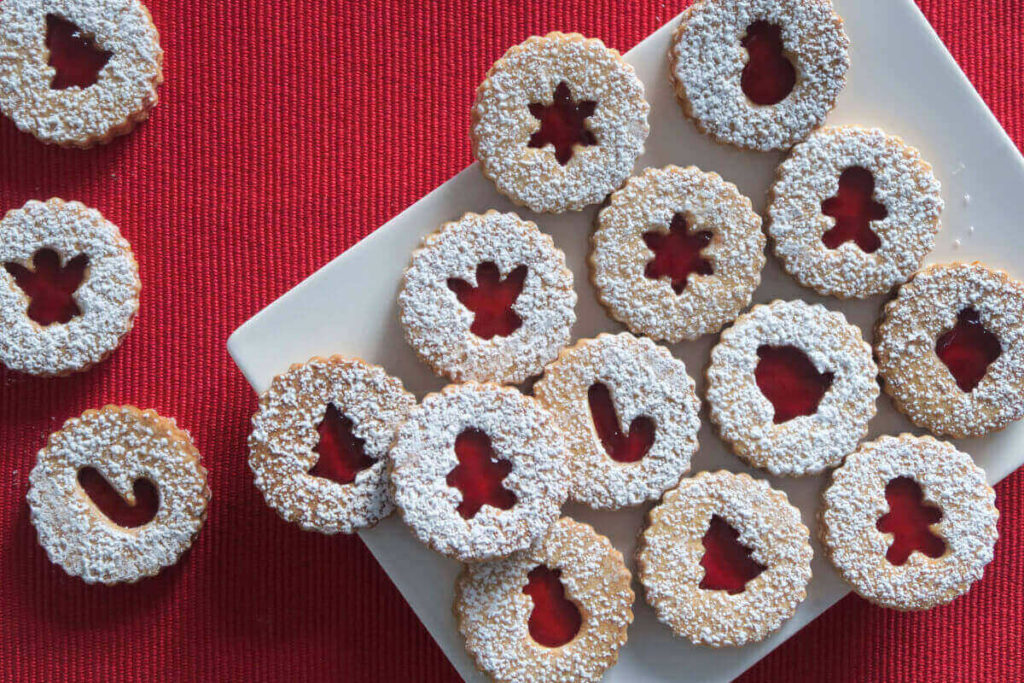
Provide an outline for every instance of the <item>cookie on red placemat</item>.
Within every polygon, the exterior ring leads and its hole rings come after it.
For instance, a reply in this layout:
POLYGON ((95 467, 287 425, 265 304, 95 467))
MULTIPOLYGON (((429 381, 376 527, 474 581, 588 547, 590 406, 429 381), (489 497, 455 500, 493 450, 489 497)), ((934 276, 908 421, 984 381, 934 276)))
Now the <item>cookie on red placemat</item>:
POLYGON ((718 331, 725 324, 735 318, 750 302, 753 291, 757 288, 765 261, 761 220, 748 199, 716 173, 703 172, 695 167, 671 167, 648 169, 629 180, 598 215, 589 262, 597 296, 611 317, 625 324, 632 332, 675 343, 718 331))
POLYGON ((374 525, 393 511, 388 479, 388 454, 398 428, 415 405, 415 398, 405 390, 401 381, 387 374, 382 368, 358 359, 335 356, 293 365, 288 371, 274 378, 268 390, 260 397, 259 411, 252 418, 253 430, 249 438, 249 464, 267 503, 286 520, 299 524, 302 528, 327 533, 348 533, 374 525))
POLYGON ((823 128, 795 147, 789 157, 780 165, 770 193, 766 224, 776 253, 786 270, 803 285, 824 294, 842 297, 863 297, 885 293, 911 276, 934 245, 943 204, 939 183, 916 149, 878 129, 848 126, 823 128))
POLYGON ((977 262, 929 265, 908 282, 886 306, 876 329, 875 350, 886 393, 892 397, 895 406, 916 425, 957 438, 980 436, 1002 429, 1024 415, 1024 284, 1010 278, 1008 274, 977 262))
POLYGON ((27 499, 39 540, 51 560, 70 574, 91 583, 133 582, 175 563, 190 546, 203 524, 210 495, 200 457, 187 432, 177 427, 174 420, 131 406, 107 406, 68 420, 60 430, 52 434, 38 456, 29 478, 30 486, 27 499))
POLYGON ((98 212, 79 203, 53 198, 45 202, 29 201, 20 209, 9 211, 0 222, 0 350, 0 361, 10 369, 41 376, 63 376, 86 369, 110 356, 133 327, 141 285, 131 247, 116 227, 98 212))
POLYGON ((691 457, 696 450, 700 403, 683 362, 673 357, 668 350, 645 338, 637 338, 625 332, 616 335, 602 334, 594 339, 585 339, 562 351, 534 387, 534 396, 553 413, 566 440, 571 499, 599 509, 616 509, 658 498, 665 490, 675 485, 689 469, 691 457))
POLYGON ((983 577, 984 567, 991 561, 998 534, 994 490, 986 483, 985 474, 968 455, 937 439, 904 434, 897 437, 887 436, 860 446, 832 476, 832 482, 823 495, 824 506, 821 515, 821 537, 833 565, 858 594, 874 603, 901 610, 921 610, 944 604, 967 592, 973 582, 983 577))
POLYGON ((493 381, 499 383, 520 383, 541 370, 569 340, 575 317, 576 298, 572 272, 566 267, 564 254, 535 224, 511 213, 492 211, 482 214, 468 213, 425 237, 421 247, 413 253, 398 299, 406 339, 423 362, 454 381, 493 381))
POLYGON ((849 64, 849 40, 830 0, 700 0, 686 10, 675 32, 669 54, 671 79, 684 112, 700 129, 718 141, 754 150, 783 150, 800 141, 822 123, 844 85, 849 64))
POLYGON ((552 415, 535 400, 514 388, 488 384, 469 383, 449 386, 425 397, 399 430, 391 455, 393 495, 403 519, 417 537, 439 553, 467 562, 494 559, 529 547, 556 519, 567 496, 566 459, 563 441, 552 415))
POLYGON ((505 559, 467 565, 457 580, 454 611, 469 652, 483 672, 500 682, 565 681, 597 681, 616 662, 619 650, 626 642, 628 625, 633 622, 631 577, 620 552, 605 538, 588 525, 563 517, 552 525, 528 550, 520 551, 505 559))
POLYGON ((775 301, 770 304, 755 306, 722 333, 720 341, 712 350, 710 363, 706 371, 709 418, 739 457, 774 474, 802 476, 836 466, 866 435, 870 419, 875 415, 879 388, 870 346, 863 340, 859 328, 848 323, 842 314, 800 301, 775 301))
POLYGON ((90 147, 131 131, 157 103, 157 86, 163 81, 162 66, 163 52, 148 10, 139 0, 3 0, 0 11, 0 109, 21 129, 42 141, 68 147, 90 147))
POLYGON ((473 112, 472 138, 474 153, 485 176, 494 182, 497 190, 517 203, 539 212, 561 213, 601 201, 630 175, 650 130, 646 119, 650 108, 644 97, 644 87, 631 66, 599 40, 555 32, 543 37, 535 36, 510 49, 493 65, 477 91, 473 112))
POLYGON ((702 473, 684 480, 651 510, 637 550, 637 575, 658 618, 678 636, 685 637, 696 644, 715 647, 740 646, 762 640, 792 616, 806 596, 806 586, 811 577, 809 531, 801 521, 799 510, 790 504, 785 493, 770 488, 766 481, 752 479, 749 475, 720 471, 702 473))

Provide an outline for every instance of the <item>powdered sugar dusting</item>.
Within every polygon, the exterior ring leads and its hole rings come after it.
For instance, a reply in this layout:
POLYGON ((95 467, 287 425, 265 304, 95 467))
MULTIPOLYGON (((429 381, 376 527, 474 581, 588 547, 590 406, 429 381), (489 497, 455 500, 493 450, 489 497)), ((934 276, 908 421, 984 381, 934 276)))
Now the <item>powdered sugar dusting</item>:
POLYGON ((624 332, 616 335, 602 334, 594 339, 585 339, 562 351, 557 360, 548 366, 543 377, 534 387, 534 395, 552 411, 567 442, 571 498, 595 508, 615 509, 655 499, 672 486, 689 470, 690 460, 697 447, 700 404, 684 364, 647 338, 638 338, 624 332), (588 389, 598 381, 609 387, 622 429, 627 432, 634 417, 647 416, 656 424, 655 441, 643 458, 634 463, 619 463, 609 457, 596 432, 588 401, 588 389))
POLYGON ((41 326, 27 316, 29 300, 6 269, 0 267, 0 327, 5 331, 0 337, 0 361, 10 369, 37 375, 63 375, 82 370, 107 358, 132 328, 141 286, 131 248, 118 229, 98 212, 79 203, 54 198, 44 202, 31 200, 20 209, 9 211, 0 222, 0 263, 17 262, 30 265, 35 251, 51 248, 60 255, 63 263, 81 254, 87 255, 89 260, 85 278, 73 296, 82 313, 66 323, 41 326))
POLYGON ((0 107, 18 127, 44 141, 66 146, 87 147, 129 132, 139 121, 144 120, 157 101, 156 89, 163 79, 161 66, 163 57, 158 35, 147 9, 137 0, 5 0, 0 6, 0 107), (54 14, 72 22, 87 34, 93 36, 98 47, 113 54, 95 84, 87 88, 50 89, 55 70, 48 63, 49 52, 45 44, 47 14, 54 14))
POLYGON ((684 168, 671 165, 661 169, 650 168, 630 179, 624 187, 612 195, 609 205, 599 213, 589 263, 599 299, 613 318, 625 324, 631 331, 673 343, 715 332, 736 317, 750 302, 753 291, 757 288, 765 261, 761 221, 748 199, 716 173, 704 172, 692 166, 684 168), (681 212, 688 217, 690 231, 711 231, 713 239, 701 254, 712 263, 712 275, 691 274, 683 292, 677 295, 667 277, 655 280, 645 276, 645 267, 654 254, 643 240, 643 234, 654 229, 667 231, 674 215, 681 212))
POLYGON ((857 593, 877 604, 901 610, 920 610, 946 603, 965 593, 973 582, 981 578, 985 566, 991 561, 997 536, 998 513, 993 489, 987 485, 984 472, 966 455, 951 445, 932 438, 904 434, 897 437, 887 436, 860 446, 833 475, 832 483, 824 494, 824 507, 821 517, 822 539, 835 566, 857 593), (918 552, 912 553, 904 565, 892 565, 885 557, 893 536, 877 530, 876 521, 889 511, 884 489, 891 480, 903 476, 911 477, 921 486, 926 501, 942 509, 942 519, 931 528, 946 544, 946 553, 935 560, 918 552))
POLYGON ((937 433, 956 437, 979 436, 1001 429, 1024 416, 1024 284, 1009 277, 1005 272, 989 268, 980 263, 954 263, 928 266, 901 288, 896 298, 887 304, 876 332, 876 351, 886 393, 892 396, 896 406, 916 424, 937 433), (998 338, 1001 349, 999 357, 989 365, 980 383, 969 394, 960 390, 952 374, 937 355, 935 349, 937 338, 954 326, 958 313, 968 307, 976 309, 983 327, 998 338))
POLYGON ((686 113, 700 129, 720 141, 741 147, 760 150, 786 149, 804 138, 825 119, 843 86, 849 65, 849 40, 829 0, 698 0, 685 14, 675 33, 670 51, 671 77, 678 97, 686 113), (748 60, 747 51, 740 45, 748 27, 759 20, 780 26, 785 53, 796 69, 797 79, 793 91, 776 105, 756 105, 746 96, 741 87, 741 74, 748 60))
POLYGON ((485 176, 494 182, 499 192, 535 211, 559 213, 602 201, 608 193, 620 186, 631 172, 650 130, 646 119, 650 108, 644 97, 644 88, 631 66, 624 62, 617 51, 607 48, 600 40, 555 32, 543 37, 534 36, 511 48, 493 65, 478 89, 473 111, 472 137, 475 155, 485 176), (554 90, 562 82, 567 83, 574 99, 597 101, 597 109, 587 120, 586 127, 595 137, 598 144, 577 148, 565 166, 560 165, 550 147, 528 148, 529 137, 539 129, 540 123, 528 110, 531 103, 552 103, 554 90))
POLYGON ((632 603, 635 596, 630 588, 630 575, 621 555, 604 536, 597 534, 591 526, 562 517, 530 549, 513 554, 508 558, 466 566, 456 583, 455 613, 468 650, 481 670, 500 682, 555 681, 598 681, 617 659, 618 651, 626 642, 628 625, 633 622, 632 603), (528 620, 533 607, 532 599, 523 593, 528 573, 539 565, 560 570, 567 597, 574 602, 585 616, 580 631, 574 639, 561 647, 549 648, 536 643, 528 632, 528 620))
POLYGON ((206 472, 187 432, 177 428, 175 421, 134 407, 106 406, 67 421, 62 429, 52 434, 46 447, 41 450, 29 478, 30 486, 27 498, 38 539, 52 561, 87 582, 115 583, 136 581, 174 563, 189 548, 204 521, 210 493, 206 484, 206 472), (98 509, 76 480, 79 469, 93 466, 127 502, 134 504, 133 485, 136 478, 146 478, 159 489, 159 508, 153 520, 135 529, 116 526, 98 509))
POLYGON ((428 395, 399 430, 392 452, 392 479, 395 500, 406 523, 419 539, 441 553, 465 561, 492 559, 526 548, 556 520, 568 491, 564 445, 551 414, 536 401, 513 388, 489 384, 450 385, 438 393, 428 395), (505 511, 486 504, 471 518, 465 519, 456 511, 463 494, 446 483, 446 476, 459 464, 454 449, 456 437, 469 428, 487 433, 497 457, 512 462, 512 469, 501 484, 516 495, 516 505, 505 511))
POLYGON ((414 252, 398 299, 407 340, 423 361, 455 381, 494 381, 500 383, 518 383, 539 372, 569 340, 571 328, 576 318, 574 308, 577 300, 571 271, 566 267, 564 253, 555 247, 551 237, 540 232, 535 224, 510 213, 488 212, 484 214, 467 213, 460 220, 448 223, 424 239, 422 247, 414 252), (483 262, 495 262, 503 278, 518 266, 526 266, 528 271, 523 289, 511 309, 522 319, 522 325, 510 335, 483 339, 470 331, 474 316, 447 286, 448 278, 459 278, 476 286, 476 267, 483 262))
POLYGON ((388 453, 398 428, 415 405, 415 398, 405 390, 400 380, 390 376, 381 368, 360 360, 336 356, 329 358, 315 358, 306 363, 293 365, 287 372, 276 377, 261 398, 259 410, 253 418, 253 430, 249 438, 249 465, 255 475, 255 484, 263 493, 267 503, 285 519, 306 529, 329 533, 348 533, 374 525, 393 511, 388 476, 388 453), (314 450, 319 440, 317 428, 331 403, 352 422, 354 437, 364 440, 364 452, 375 464, 357 473, 353 482, 344 484, 308 473, 319 459, 314 450))
POLYGON ((721 335, 721 339, 711 352, 711 362, 707 370, 709 417, 738 456, 775 474, 800 475, 815 473, 838 464, 867 433, 868 422, 876 413, 875 401, 879 394, 876 366, 872 360, 870 347, 863 341, 859 328, 849 324, 841 313, 828 311, 822 305, 810 305, 802 301, 777 302, 755 306, 721 335), (779 424, 774 423, 774 407, 756 384, 755 371, 759 361, 757 350, 761 346, 795 346, 806 354, 818 372, 834 372, 834 380, 813 414, 799 416, 779 424))
POLYGON ((770 488, 767 482, 744 475, 722 471, 700 473, 667 493, 661 504, 650 510, 648 527, 641 536, 637 557, 637 573, 658 618, 677 634, 701 646, 739 646, 762 640, 789 618, 806 596, 806 586, 811 576, 812 551, 807 527, 801 523, 799 511, 789 503, 785 493, 770 488), (706 590, 698 587, 705 574, 700 562, 704 552, 702 541, 713 515, 721 516, 739 533, 738 542, 752 550, 752 559, 767 568, 747 584, 744 591, 731 595, 726 590, 706 590))
POLYGON ((822 129, 794 148, 789 158, 779 167, 776 181, 771 191, 767 225, 777 255, 788 272, 804 285, 826 294, 848 297, 864 297, 885 292, 908 279, 917 269, 925 255, 933 248, 943 205, 939 183, 916 149, 880 130, 848 126, 822 129), (871 221, 871 229, 879 238, 881 245, 874 253, 866 253, 851 241, 831 250, 822 242, 822 235, 834 226, 835 220, 821 212, 822 201, 837 195, 839 176, 850 167, 860 167, 870 171, 875 181, 874 200, 885 206, 887 218, 871 221))

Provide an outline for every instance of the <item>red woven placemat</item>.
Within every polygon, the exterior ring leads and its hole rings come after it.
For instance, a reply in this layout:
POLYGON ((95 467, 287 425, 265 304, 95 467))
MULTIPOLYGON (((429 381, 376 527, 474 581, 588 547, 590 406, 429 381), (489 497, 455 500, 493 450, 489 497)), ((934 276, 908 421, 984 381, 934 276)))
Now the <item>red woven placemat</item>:
MULTIPOLYGON (((81 376, 43 381, 0 370, 0 680, 282 680, 450 680, 456 674, 358 539, 307 534, 282 522, 264 506, 246 466, 245 436, 256 399, 224 350, 228 333, 307 275, 471 162, 468 113, 475 85, 505 48, 532 34, 575 29, 625 51, 689 4, 687 0, 564 0, 560 3, 463 0, 459 2, 347 1, 210 2, 206 0, 150 0, 166 53, 166 81, 152 119, 129 137, 87 153, 45 147, 0 119, 0 212, 34 198, 60 196, 94 205, 117 224, 135 247, 144 287, 137 327, 111 361, 81 376), (179 565, 136 586, 88 587, 50 564, 35 539, 24 498, 35 453, 67 417, 109 402, 137 404, 176 417, 192 433, 205 459, 214 496, 207 526, 179 565)), ((900 615, 848 597, 748 673, 744 681, 1024 680, 1024 541, 1021 537, 1024 475, 1018 471, 999 486, 1000 536, 995 560, 968 596, 928 614, 900 615)), ((1024 144, 1024 7, 1016 0, 920 0, 921 7, 1018 146, 1024 144)))

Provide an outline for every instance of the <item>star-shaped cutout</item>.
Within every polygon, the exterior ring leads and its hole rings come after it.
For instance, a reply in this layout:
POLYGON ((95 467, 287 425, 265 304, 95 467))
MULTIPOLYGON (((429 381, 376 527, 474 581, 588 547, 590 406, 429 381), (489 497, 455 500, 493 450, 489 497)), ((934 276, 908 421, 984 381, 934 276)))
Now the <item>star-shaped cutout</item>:
POLYGON ((598 102, 592 100, 574 101, 567 83, 563 81, 556 87, 552 104, 534 103, 529 104, 529 112, 540 121, 540 128, 532 134, 528 142, 528 148, 542 148, 549 144, 554 146, 556 160, 562 165, 566 165, 573 156, 575 146, 591 146, 597 144, 596 136, 586 128, 586 119, 594 114, 598 102))

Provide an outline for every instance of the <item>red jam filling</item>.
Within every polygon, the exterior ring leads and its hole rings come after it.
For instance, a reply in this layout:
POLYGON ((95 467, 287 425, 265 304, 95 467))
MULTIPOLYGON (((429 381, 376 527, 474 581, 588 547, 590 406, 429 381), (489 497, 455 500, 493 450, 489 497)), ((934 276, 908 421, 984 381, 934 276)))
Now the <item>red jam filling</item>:
POLYGON ((886 207, 872 199, 875 185, 872 173, 867 169, 860 167, 851 167, 844 170, 840 176, 836 195, 822 202, 822 213, 835 219, 835 225, 823 234, 822 241, 829 249, 835 249, 845 242, 852 241, 865 253, 874 253, 881 245, 880 239, 870 226, 872 221, 885 219, 888 214, 886 207))
POLYGON ((651 279, 658 279, 664 276, 670 277, 672 287, 676 294, 681 294, 685 288, 690 274, 694 272, 703 275, 709 275, 713 273, 711 262, 702 256, 702 251, 711 241, 713 234, 709 231, 690 232, 687 219, 681 212, 673 216, 668 232, 652 231, 644 233, 642 237, 648 248, 654 252, 654 258, 647 263, 644 276, 651 279))
POLYGON ((597 434, 608 456, 618 462, 630 463, 638 461, 649 451, 654 442, 655 434, 655 424, 651 418, 644 416, 637 416, 631 422, 628 435, 623 435, 619 418, 608 387, 602 383, 595 383, 588 389, 588 402, 597 434))
POLYGON ((115 524, 121 527, 134 528, 147 524, 155 517, 159 508, 159 495, 157 487, 148 479, 138 478, 133 483, 134 505, 127 502, 111 485, 98 470, 92 467, 84 467, 78 471, 77 478, 79 484, 98 509, 115 524))
POLYGON ((523 589, 523 593, 531 597, 534 605, 528 621, 529 632, 534 641, 546 647, 559 647, 572 641, 579 631, 582 623, 581 613, 574 603, 566 597, 564 587, 561 582, 561 570, 553 570, 540 564, 528 573, 528 583, 523 589))
POLYGON ((85 278, 85 272, 88 266, 88 255, 80 254, 62 266, 60 254, 50 249, 40 249, 33 254, 31 269, 17 262, 4 263, 4 267, 30 301, 27 316, 41 326, 46 326, 56 323, 64 324, 81 313, 73 296, 85 278))
POLYGON ((785 99, 793 90, 796 80, 796 70, 784 53, 781 26, 765 21, 757 21, 749 26, 740 45, 748 51, 749 59, 741 74, 741 87, 745 95, 754 103, 760 105, 773 105, 785 99))
POLYGON ((45 45, 49 52, 49 65, 55 69, 56 73, 50 84, 51 89, 64 89, 72 87, 86 88, 96 83, 100 73, 114 53, 99 49, 93 37, 86 34, 75 24, 62 17, 47 13, 45 45))
POLYGON ((522 321, 512 308, 522 291, 528 271, 527 266, 520 266, 514 269, 503 280, 496 264, 492 262, 486 262, 478 265, 476 272, 477 285, 475 287, 464 280, 456 278, 447 279, 447 285, 456 295, 459 301, 474 314, 474 320, 470 328, 470 332, 488 341, 495 336, 509 336, 522 325, 522 321))
POLYGON ((529 112, 540 121, 540 128, 532 134, 528 142, 529 148, 542 148, 549 144, 554 145, 556 160, 564 166, 572 158, 575 146, 591 146, 597 144, 596 137, 586 127, 586 119, 593 115, 597 105, 597 101, 587 100, 577 102, 573 100, 567 83, 563 81, 556 87, 552 104, 529 103, 529 112))
POLYGON ((834 376, 832 372, 819 373, 803 351, 793 346, 777 346, 761 345, 757 351, 759 361, 755 371, 755 379, 758 387, 774 408, 774 424, 780 424, 801 415, 810 415, 815 412, 822 398, 830 387, 834 376))
POLYGON ((309 471, 311 475, 328 479, 340 484, 351 484, 359 472, 372 466, 376 462, 365 453, 365 440, 356 437, 353 431, 354 423, 332 404, 328 404, 324 417, 317 427, 319 439, 314 451, 319 455, 318 460, 309 471))
POLYGON ((457 509, 462 518, 470 519, 475 516, 483 505, 487 504, 501 510, 508 510, 517 502, 514 493, 504 487, 502 482, 512 469, 511 461, 498 458, 493 449, 489 436, 481 430, 467 429, 456 438, 454 448, 459 464, 449 472, 446 478, 447 484, 458 489, 462 494, 462 500, 457 509))
POLYGON ((940 336, 936 344, 936 353, 952 374, 961 390, 968 393, 972 391, 984 377, 990 364, 1001 355, 1001 345, 997 337, 986 329, 981 322, 979 313, 971 306, 960 311, 955 326, 940 336))
POLYGON ((931 558, 937 558, 943 555, 946 549, 944 541, 931 531, 931 526, 941 520, 943 513, 939 508, 924 502, 923 492, 919 484, 911 478, 903 476, 889 480, 885 490, 885 495, 890 511, 876 521, 876 527, 880 532, 893 534, 893 539, 886 553, 886 558, 892 565, 903 565, 914 551, 918 551, 931 558))
POLYGON ((705 590, 725 590, 731 595, 743 592, 747 583, 756 577, 767 568, 751 558, 752 551, 738 542, 739 532, 732 528, 725 519, 718 515, 713 515, 702 541, 705 552, 700 563, 706 572, 698 587, 705 590))

